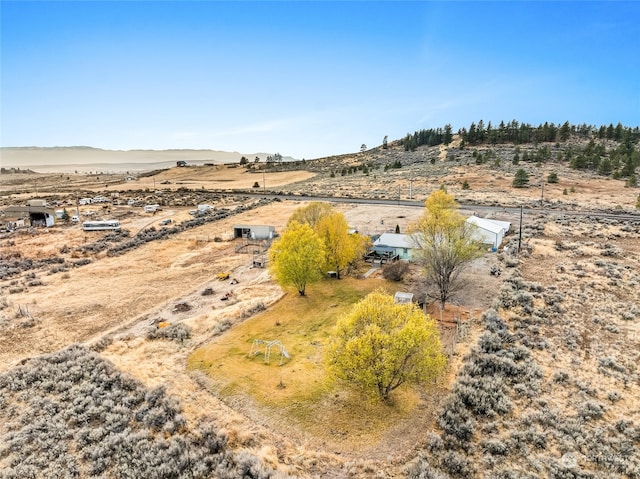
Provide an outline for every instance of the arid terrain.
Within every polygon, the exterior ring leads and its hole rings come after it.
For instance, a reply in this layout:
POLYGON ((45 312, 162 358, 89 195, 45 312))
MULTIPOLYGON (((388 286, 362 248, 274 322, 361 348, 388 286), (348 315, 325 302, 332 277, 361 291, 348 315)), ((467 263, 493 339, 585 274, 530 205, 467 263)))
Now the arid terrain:
MULTIPOLYGON (((278 164, 264 170, 230 165, 174 167, 147 174, 8 173, 0 175, 0 209, 37 198, 84 219, 119 219, 123 233, 83 232, 79 224, 59 221, 53 228, 26 228, 0 234, 0 477, 7 477, 76 477, 136 477, 136 471, 153 470, 161 477, 276 477, 429 478, 640 477, 640 216, 635 206, 639 191, 619 181, 552 162, 512 165, 513 148, 493 148, 501 161, 475 165, 471 148, 463 149, 425 146, 408 153, 398 146, 341 157, 278 164), (363 403, 359 427, 335 426, 319 417, 316 428, 304 428, 299 421, 248 396, 220 394, 215 379, 188 365, 190 354, 207 344, 224 342, 235 326, 255 321, 286 294, 264 268, 254 267, 255 247, 233 236, 233 225, 270 225, 282 232, 292 211, 315 197, 331 198, 353 228, 366 235, 406 230, 424 212, 419 203, 440 186, 457 197, 464 215, 476 214, 512 222, 511 232, 498 252, 488 252, 465 271, 465 286, 442 314, 432 304, 429 310, 441 323, 443 347, 450 356, 448 373, 441 383, 405 391, 390 414, 394 424, 367 430, 367 412, 380 415, 380 409, 363 403), (151 470, 113 457, 141 453, 127 443, 131 437, 144 438, 147 456, 169 456, 180 472, 165 471, 148 458, 151 470), (515 190, 510 184, 518 167, 530 171, 530 187, 515 190), (128 409, 136 413, 121 424, 108 414, 111 409, 128 409), (215 205, 215 215, 198 218, 193 212, 201 204, 215 205), (78 199, 99 194, 110 202, 78 206, 78 199), (356 203, 355 198, 386 200, 388 204, 356 203), (146 204, 160 204, 157 213, 144 213, 146 204), (558 184, 544 181, 551 171, 558 173, 558 184), (494 264, 502 270, 500 277, 488 274, 494 264), (455 335, 455 317, 461 317, 461 332, 455 335), (385 169, 394 160, 401 160, 401 168, 385 169), (105 401, 120 388, 130 392, 105 401), (220 282, 216 274, 229 271, 230 277, 220 282), (520 237, 520 205, 525 210, 520 237)), ((419 293, 421 268, 416 264, 396 289, 419 293)), ((381 273, 364 266, 355 276, 373 287, 384 282, 381 273)), ((345 405, 337 400, 322 405, 324 412, 345 405)), ((279 379, 276 365, 264 371, 279 379)))

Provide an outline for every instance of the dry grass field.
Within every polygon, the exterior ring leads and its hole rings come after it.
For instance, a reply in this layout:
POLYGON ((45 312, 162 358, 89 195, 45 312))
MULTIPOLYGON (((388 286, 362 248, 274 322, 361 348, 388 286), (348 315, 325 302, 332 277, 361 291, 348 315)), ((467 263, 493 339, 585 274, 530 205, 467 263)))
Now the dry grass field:
MULTIPOLYGON (((90 205, 79 207, 82 218, 118 218, 127 234, 86 233, 77 225, 18 230, 0 235, 0 477, 52 477, 54 465, 61 477, 139 477, 152 471, 159 477, 339 477, 351 478, 538 477, 640 477, 640 216, 631 217, 639 190, 559 164, 519 165, 531 171, 531 186, 517 191, 510 186, 515 170, 507 150, 501 165, 474 165, 469 153, 430 147, 407 153, 394 148, 308 163, 303 167, 261 173, 220 166, 173 168, 127 182, 121 175, 43 174, 3 174, 0 178, 2 208, 38 197, 75 211, 77 198, 101 193, 113 200, 108 206, 90 205), (264 269, 252 267, 252 255, 232 233, 234 224, 269 224, 282 231, 290 214, 311 195, 421 200, 442 184, 463 203, 475 203, 480 213, 511 221, 516 232, 506 239, 511 252, 517 243, 518 214, 506 207, 538 208, 524 217, 522 254, 488 253, 468 268, 465 287, 442 317, 443 344, 452 354, 447 377, 437 386, 401 389, 390 404, 379 404, 359 392, 328 382, 321 365, 322 331, 357 299, 375 288, 416 291, 420 272, 417 266, 402 283, 388 283, 378 274, 311 285, 306 299, 281 289, 264 269), (273 350, 270 363, 249 355, 254 338, 297 345, 280 367, 279 351, 273 350), (226 213, 216 220, 197 222, 188 212, 204 202, 226 213), (466 319, 465 333, 454 347, 449 320, 457 313, 466 319), (259 192, 298 194, 298 200, 265 200, 242 192, 259 192), (624 219, 575 216, 572 212, 626 212, 624 219), (377 161, 378 169, 341 174, 342 167, 377 161), (174 473, 164 473, 153 457, 170 456, 174 473), (543 203, 541 180, 552 170, 559 174, 559 184, 545 185, 543 203), (144 463, 126 466, 115 457, 144 457, 144 463), (120 421, 104 412, 115 409, 135 413, 120 421), (147 456, 126 438, 148 441, 147 456), (402 169, 382 170, 392 158, 402 159, 402 169), (161 204, 158 214, 143 213, 142 204, 161 204), (215 278, 221 271, 230 271, 235 284, 215 278), (503 269, 500 278, 487 273, 494 263, 503 269), (62 412, 78 411, 85 424, 62 412), (159 224, 164 218, 173 220, 165 229, 159 224)), ((351 225, 366 235, 406 229, 422 212, 421 207, 336 203, 351 225)))

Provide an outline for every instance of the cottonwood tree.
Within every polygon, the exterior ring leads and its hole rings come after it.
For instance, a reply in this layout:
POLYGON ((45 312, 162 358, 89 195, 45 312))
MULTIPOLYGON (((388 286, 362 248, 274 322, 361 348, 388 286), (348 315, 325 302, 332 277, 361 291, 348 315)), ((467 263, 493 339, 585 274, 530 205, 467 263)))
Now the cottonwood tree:
POLYGON ((292 222, 286 228, 280 237, 273 242, 269 250, 269 269, 279 283, 283 286, 293 285, 297 290, 300 296, 305 296, 306 285, 321 279, 321 267, 324 256, 324 250, 322 242, 309 225, 296 222, 292 222))
POLYGON ((356 233, 350 233, 347 221, 343 213, 334 211, 329 214, 323 216, 316 224, 314 230, 323 243, 325 255, 324 260, 324 265, 326 270, 335 271, 339 280, 342 271, 350 264, 363 255, 366 251, 368 242, 364 237, 356 233))
POLYGON ((350 234, 348 224, 343 214, 334 210, 330 203, 320 202, 312 202, 305 206, 297 208, 292 214, 288 221, 289 224, 293 222, 308 224, 323 242, 324 250, 324 269, 335 271, 339 279, 342 271, 365 253, 368 243, 364 237, 358 234, 350 234))
POLYGON ((459 275, 470 262, 481 254, 480 246, 474 238, 474 230, 475 226, 465 221, 464 217, 458 213, 454 196, 443 190, 435 190, 427 199, 425 203, 425 212, 410 229, 412 240, 417 247, 417 258, 423 264, 426 283, 432 286, 427 292, 427 297, 439 301, 442 310, 445 306, 447 301, 461 285, 459 275))
POLYGON ((292 215, 289 217, 288 224, 295 222, 307 224, 313 229, 322 218, 332 213, 334 208, 328 203, 315 201, 317 202, 312 202, 305 206, 299 207, 293 211, 292 215))
POLYGON ((354 306, 350 313, 338 320, 335 330, 328 346, 325 358, 330 371, 338 378, 360 386, 366 391, 374 392, 383 400, 389 400, 391 392, 406 383, 416 383, 434 380, 442 374, 446 365, 446 358, 442 355, 438 327, 434 320, 427 316, 413 303, 395 304, 393 297, 381 291, 377 291, 370 294, 354 306))

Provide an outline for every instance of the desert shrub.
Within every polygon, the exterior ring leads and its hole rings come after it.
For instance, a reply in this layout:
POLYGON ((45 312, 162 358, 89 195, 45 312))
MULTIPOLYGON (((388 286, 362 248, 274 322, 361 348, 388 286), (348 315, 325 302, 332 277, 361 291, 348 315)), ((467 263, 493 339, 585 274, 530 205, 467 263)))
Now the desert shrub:
POLYGON ((240 314, 240 318, 243 319, 250 317, 257 313, 265 310, 266 308, 265 304, 261 301, 258 302, 242 310, 240 314))
POLYGON ((232 326, 232 321, 228 318, 224 318, 216 323, 213 329, 213 331, 214 335, 218 335, 221 334, 227 330, 232 326))
POLYGON ((447 451, 441 455, 441 459, 442 467, 448 471, 453 477, 473 477, 475 473, 475 469, 472 460, 465 455, 455 451, 447 451))
POLYGON ((396 261, 391 263, 387 263, 382 269, 382 273, 384 278, 389 280, 396 281, 401 281, 409 269, 409 264, 404 261, 396 261))
POLYGON ((627 373, 627 369, 623 366, 617 363, 615 359, 609 357, 598 359, 598 370, 609 369, 618 372, 623 373, 627 373))
POLYGON ((146 338, 150 340, 161 339, 171 340, 176 342, 183 343, 191 337, 191 328, 183 323, 177 323, 163 328, 153 327, 146 333, 146 338))
POLYGON ((91 263, 92 262, 91 259, 87 258, 81 258, 83 259, 79 259, 72 262, 72 264, 74 267, 78 267, 86 265, 91 263))
POLYGON ((505 469, 493 473, 486 478, 491 479, 536 479, 540 476, 535 474, 525 472, 518 469, 513 470, 511 469, 505 469))
POLYGON ((507 395, 503 381, 498 377, 472 377, 464 375, 459 377, 452 392, 460 399, 465 406, 477 416, 493 417, 507 413, 512 409, 512 404, 507 395))
POLYGON ((607 398, 610 402, 614 403, 622 399, 622 398, 618 392, 616 391, 611 391, 607 393, 607 398))
POLYGON ((454 395, 450 395, 445 404, 443 410, 438 419, 438 424, 443 430, 445 434, 463 443, 468 442, 472 437, 475 428, 476 422, 473 418, 470 412, 466 407, 461 399, 454 395))
POLYGON ((569 377, 567 373, 563 371, 558 371, 553 374, 552 379, 555 382, 561 384, 566 384, 569 377))
POLYGON ((483 452, 493 455, 507 455, 509 451, 508 445, 503 442, 499 440, 489 440, 482 443, 481 444, 483 452))
POLYGON ((605 412, 604 408, 601 404, 593 400, 589 400, 582 403, 578 406, 578 416, 585 420, 598 419, 602 417, 605 412))
POLYGON ((405 474, 408 479, 449 479, 448 475, 432 467, 424 455, 420 455, 414 462, 405 467, 405 474))
POLYGON ((113 343, 113 336, 109 335, 103 337, 95 343, 92 345, 91 349, 96 352, 101 352, 103 351, 109 346, 113 343))
POLYGON ((162 387, 147 391, 141 384, 116 370, 112 365, 84 346, 74 345, 59 352, 27 360, 21 365, 0 375, 0 420, 3 426, 0 432, 0 458, 3 468, 0 474, 3 478, 96 476, 126 478, 256 478, 279 478, 284 476, 263 465, 258 458, 246 452, 234 453, 226 450, 226 439, 209 424, 196 427, 189 432, 177 401, 167 395, 162 387))

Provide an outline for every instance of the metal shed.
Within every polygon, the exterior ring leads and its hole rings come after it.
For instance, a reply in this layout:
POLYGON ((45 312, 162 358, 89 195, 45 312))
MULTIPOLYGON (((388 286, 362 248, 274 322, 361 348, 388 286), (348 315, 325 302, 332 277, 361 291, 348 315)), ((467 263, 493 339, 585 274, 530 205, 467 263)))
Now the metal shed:
POLYGON ((476 229, 474 233, 475 239, 481 242, 481 243, 491 245, 495 251, 501 244, 505 235, 509 230, 510 226, 509 222, 494 220, 475 216, 471 216, 466 221, 471 224, 475 225, 476 229))
POLYGON ((234 225, 234 238, 242 238, 258 240, 263 239, 272 239, 276 236, 275 227, 266 225, 234 225))

